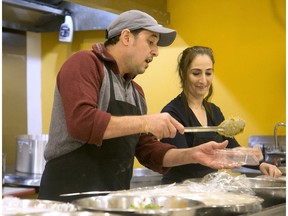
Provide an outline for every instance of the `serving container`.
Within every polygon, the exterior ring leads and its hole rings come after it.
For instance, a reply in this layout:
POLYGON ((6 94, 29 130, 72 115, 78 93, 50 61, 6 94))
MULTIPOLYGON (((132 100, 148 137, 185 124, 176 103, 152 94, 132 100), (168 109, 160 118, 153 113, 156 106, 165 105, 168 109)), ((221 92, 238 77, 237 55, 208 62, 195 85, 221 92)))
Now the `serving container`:
MULTIPOLYGON (((85 211, 67 212, 52 211, 50 212, 44 212, 35 214, 31 214, 27 215, 25 214, 25 216, 121 216, 122 215, 116 214, 115 214, 104 212, 97 212, 85 211)), ((19 216, 24 216, 24 215, 16 215, 19 216)))
POLYGON ((254 191, 256 196, 263 198, 264 202, 262 204, 263 207, 269 206, 281 203, 286 202, 286 180, 283 180, 271 178, 263 178, 260 177, 256 178, 248 178, 248 179, 250 183, 249 187, 254 191))
POLYGON ((262 209, 262 198, 249 194, 242 194, 231 192, 222 192, 218 190, 212 191, 214 189, 214 185, 208 186, 199 182, 188 182, 179 184, 162 185, 147 187, 136 188, 128 190, 119 191, 115 191, 106 196, 97 196, 79 199, 71 202, 81 210, 100 211, 121 214, 133 214, 142 215, 146 214, 153 215, 176 215, 178 216, 187 214, 191 216, 214 215, 228 216, 258 212, 262 209), (144 206, 151 204, 152 202, 152 206, 161 206, 161 209, 148 209, 144 206), (185 209, 182 200, 187 200, 186 206, 193 209, 185 209), (177 205, 172 205, 175 200, 177 205), (138 208, 133 208, 134 205, 138 208), (192 203, 188 202, 189 199, 192 203), (181 208, 179 209, 179 203, 181 208))
MULTIPOLYGON (((2 200, 2 215, 7 216, 16 216, 40 215, 51 212, 58 212, 59 215, 62 215, 59 213, 66 213, 77 212, 77 208, 73 205, 74 204, 55 201, 46 200, 30 199, 21 199, 17 197, 4 197, 2 200)), ((56 216, 58 214, 53 215, 56 216)))
POLYGON ((205 193, 201 192, 189 193, 181 192, 177 195, 184 198, 197 200, 202 202, 206 205, 197 211, 197 215, 216 215, 220 214, 221 216, 232 215, 245 214, 258 212, 258 211, 262 210, 262 205, 263 199, 256 196, 251 195, 247 194, 238 194, 231 192, 223 192, 205 193))
POLYGON ((88 210, 106 212, 121 214, 151 215, 160 215, 179 216, 186 215, 193 216, 199 208, 205 206, 202 202, 189 199, 182 198, 174 196, 165 196, 157 195, 159 196, 139 195, 128 195, 118 194, 104 196, 97 196, 86 198, 79 199, 71 202, 81 210, 88 210))
POLYGON ((270 197, 271 198, 286 198, 286 182, 285 180, 264 178, 248 178, 248 179, 250 183, 250 187, 258 194, 264 194, 270 197))

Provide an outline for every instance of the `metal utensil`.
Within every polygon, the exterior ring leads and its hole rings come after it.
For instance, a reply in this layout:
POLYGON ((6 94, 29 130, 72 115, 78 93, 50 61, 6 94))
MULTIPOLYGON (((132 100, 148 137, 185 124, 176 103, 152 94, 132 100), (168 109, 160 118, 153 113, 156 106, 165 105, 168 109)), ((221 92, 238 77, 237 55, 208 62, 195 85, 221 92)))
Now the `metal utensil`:
POLYGON ((185 132, 210 132, 214 131, 218 133, 227 137, 233 137, 238 134, 242 132, 243 132, 245 125, 245 121, 239 118, 233 117, 223 121, 220 125, 216 126, 211 126, 193 127, 186 127, 184 131, 185 132))
POLYGON ((224 130, 224 128, 216 126, 205 126, 201 127, 185 127, 184 132, 187 132, 185 133, 190 132, 223 132, 224 130))
POLYGON ((108 194, 112 192, 110 191, 90 191, 88 192, 80 192, 74 193, 60 194, 60 196, 71 196, 86 195, 95 195, 108 194))

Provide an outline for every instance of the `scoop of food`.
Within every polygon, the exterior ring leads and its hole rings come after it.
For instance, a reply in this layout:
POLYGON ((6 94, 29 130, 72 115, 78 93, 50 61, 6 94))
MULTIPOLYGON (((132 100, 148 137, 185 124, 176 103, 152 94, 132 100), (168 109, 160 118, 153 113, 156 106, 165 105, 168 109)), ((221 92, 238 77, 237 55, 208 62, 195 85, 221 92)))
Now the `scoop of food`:
POLYGON ((223 121, 219 126, 221 128, 223 128, 223 130, 219 130, 219 132, 218 133, 223 135, 227 137, 233 137, 238 134, 244 131, 245 123, 245 121, 238 117, 232 117, 228 119, 223 121))
POLYGON ((212 126, 194 127, 185 127, 185 132, 209 132, 213 131, 218 132, 218 133, 227 137, 233 137, 238 134, 244 131, 245 123, 241 118, 236 117, 232 117, 225 120, 218 126, 212 126))

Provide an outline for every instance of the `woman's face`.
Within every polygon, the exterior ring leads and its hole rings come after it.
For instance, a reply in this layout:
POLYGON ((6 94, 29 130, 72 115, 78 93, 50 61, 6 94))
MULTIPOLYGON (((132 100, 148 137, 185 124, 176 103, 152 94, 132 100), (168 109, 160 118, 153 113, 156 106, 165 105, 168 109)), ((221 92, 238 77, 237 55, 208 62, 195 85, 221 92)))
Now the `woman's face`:
POLYGON ((188 87, 189 95, 195 98, 204 98, 207 94, 212 83, 213 79, 213 63, 209 56, 205 54, 198 54, 194 59, 189 66, 187 75, 188 77, 187 82, 188 80, 188 87))

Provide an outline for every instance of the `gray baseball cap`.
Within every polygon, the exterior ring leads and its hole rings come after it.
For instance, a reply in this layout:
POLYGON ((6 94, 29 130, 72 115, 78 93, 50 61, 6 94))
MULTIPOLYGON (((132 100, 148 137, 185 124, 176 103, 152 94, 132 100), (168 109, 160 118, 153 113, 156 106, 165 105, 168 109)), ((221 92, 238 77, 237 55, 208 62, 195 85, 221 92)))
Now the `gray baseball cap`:
POLYGON ((140 29, 143 28, 143 29, 158 33, 160 34, 160 37, 157 45, 160 46, 168 46, 173 43, 176 37, 176 31, 172 29, 166 28, 158 24, 156 20, 151 16, 146 13, 143 12, 138 10, 130 10, 120 14, 116 19, 112 21, 110 25, 107 28, 107 39, 109 39, 121 34, 121 31, 125 29, 134 30, 140 29))

